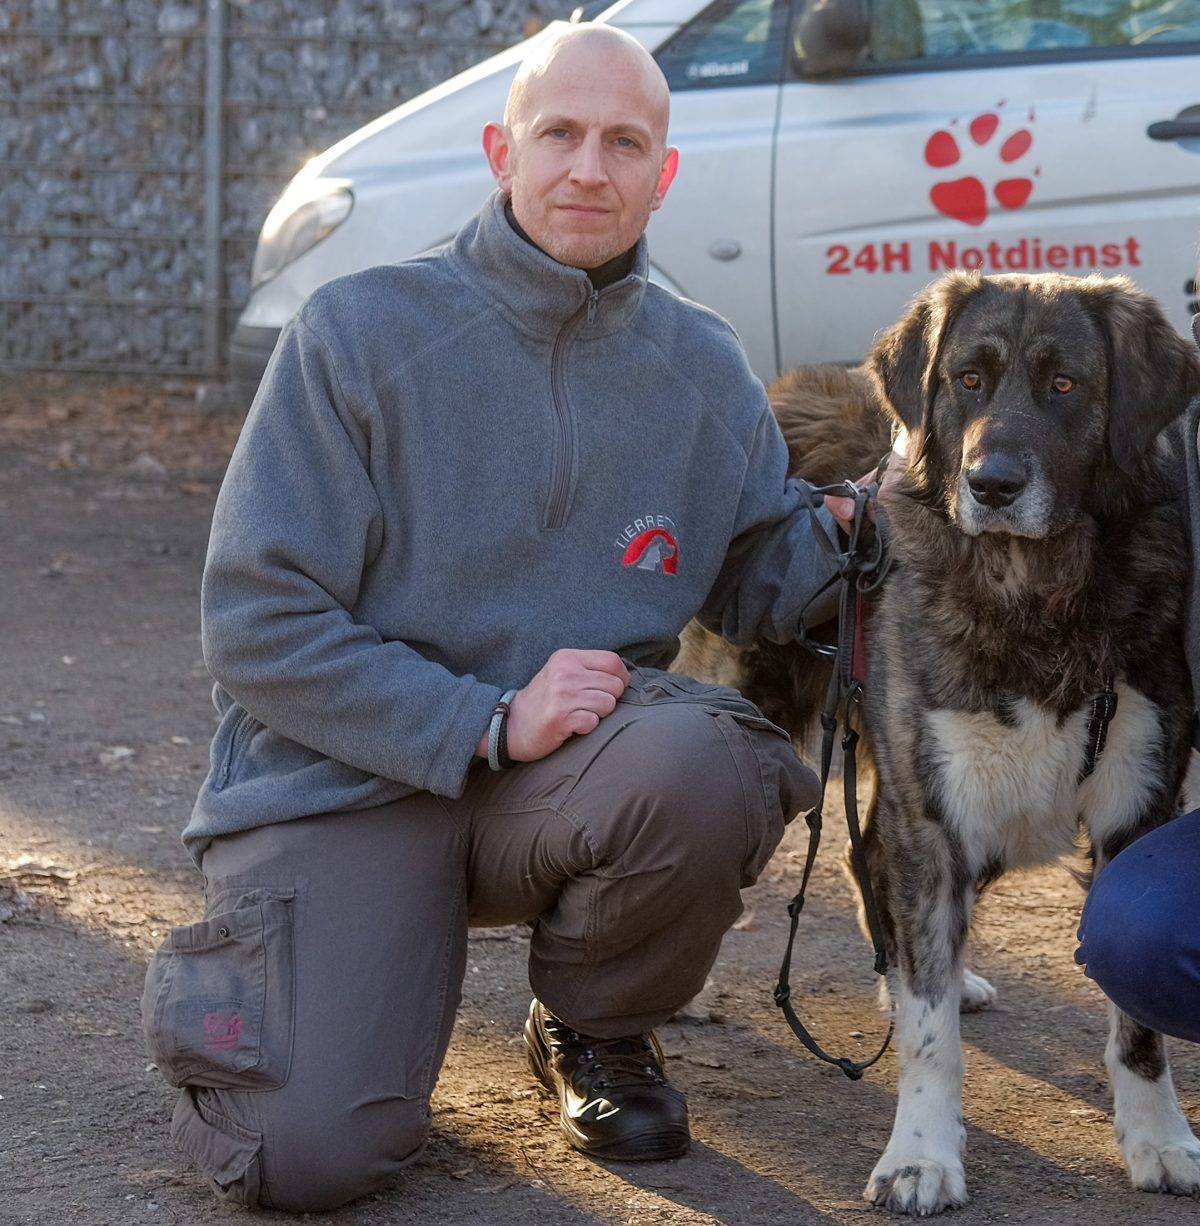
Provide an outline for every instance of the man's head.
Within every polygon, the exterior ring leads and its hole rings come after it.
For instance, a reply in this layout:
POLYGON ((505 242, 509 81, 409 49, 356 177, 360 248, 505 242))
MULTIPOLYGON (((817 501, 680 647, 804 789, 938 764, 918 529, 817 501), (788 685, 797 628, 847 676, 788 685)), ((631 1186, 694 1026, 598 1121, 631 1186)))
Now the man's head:
POLYGON ((500 188, 510 195, 516 221, 540 248, 564 265, 593 269, 632 247, 644 230, 651 212, 659 207, 676 172, 677 151, 666 144, 670 89, 650 54, 630 35, 609 26, 584 24, 571 26, 539 48, 520 67, 509 94, 503 124, 488 123, 482 137, 489 164, 500 188))

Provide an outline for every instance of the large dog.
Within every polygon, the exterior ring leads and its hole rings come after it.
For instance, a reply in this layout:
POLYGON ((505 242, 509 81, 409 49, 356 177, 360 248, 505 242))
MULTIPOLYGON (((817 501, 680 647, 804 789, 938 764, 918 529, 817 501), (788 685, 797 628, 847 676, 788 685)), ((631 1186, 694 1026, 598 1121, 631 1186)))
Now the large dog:
MULTIPOLYGON (((1167 428, 1200 390, 1200 362, 1154 302, 1125 279, 954 275, 935 281, 876 343, 864 369, 798 371, 771 389, 797 474, 821 483, 869 470, 896 430, 907 432, 909 464, 885 504, 894 564, 871 613, 864 717, 878 776, 865 831, 867 861, 891 959, 900 1079, 892 1138, 866 1184, 865 1198, 894 1211, 925 1216, 966 1202, 959 1003, 988 1004, 992 988, 963 969, 963 952, 973 902, 983 888, 1009 869, 1047 863, 1073 850, 1082 827, 1094 872, 1135 838, 1176 815, 1192 737, 1193 699, 1181 641, 1190 554, 1180 496, 1183 468, 1167 428), (1100 710, 1116 694, 1104 746, 1100 710)), ((1115 1099, 1115 1131, 1134 1185, 1187 1195, 1200 1192, 1200 1148, 1176 1101, 1161 1037, 1112 1008, 1106 1057, 1115 1099)), ((721 679, 739 685, 777 721, 799 735, 824 691, 823 677, 803 649, 760 644, 733 659, 722 653, 721 679)), ((692 639, 679 666, 708 672, 713 646, 692 639)))

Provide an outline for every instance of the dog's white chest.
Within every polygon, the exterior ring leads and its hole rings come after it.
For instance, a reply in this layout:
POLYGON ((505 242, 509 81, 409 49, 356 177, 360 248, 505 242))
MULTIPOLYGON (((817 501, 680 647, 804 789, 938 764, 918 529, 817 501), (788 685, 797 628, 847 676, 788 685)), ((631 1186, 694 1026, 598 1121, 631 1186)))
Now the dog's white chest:
POLYGON ((1080 783, 1091 707, 1080 708, 1064 721, 1034 703, 1023 700, 1016 705, 1012 724, 1002 723, 990 714, 935 710, 925 716, 932 752, 935 790, 946 818, 963 842, 973 872, 997 861, 1008 868, 1046 863, 1072 850, 1079 819, 1086 819, 1094 840, 1133 821, 1151 793, 1162 734, 1156 709, 1138 692, 1118 683, 1118 707, 1108 731, 1107 745, 1091 775, 1080 783))

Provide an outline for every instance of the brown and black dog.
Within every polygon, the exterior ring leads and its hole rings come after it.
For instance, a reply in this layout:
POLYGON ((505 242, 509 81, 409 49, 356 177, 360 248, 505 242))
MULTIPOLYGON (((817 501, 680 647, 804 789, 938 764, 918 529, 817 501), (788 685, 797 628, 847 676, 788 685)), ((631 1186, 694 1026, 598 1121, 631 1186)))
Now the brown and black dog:
MULTIPOLYGON (((1044 864, 1072 853, 1082 830, 1095 870, 1140 835, 1175 816, 1190 752, 1193 700, 1181 639, 1191 556, 1181 499, 1182 459, 1170 427, 1200 390, 1200 359, 1149 297, 1124 278, 949 274, 933 283, 876 343, 863 369, 795 371, 771 389, 797 474, 819 484, 868 471, 899 430, 908 434, 908 467, 885 505, 894 563, 872 613, 864 715, 877 777, 865 834, 868 864, 891 958, 901 1088, 892 1136, 867 1183, 865 1198, 897 1212, 925 1215, 966 1203, 959 997, 976 1006, 991 1002, 992 988, 963 967, 963 952, 974 899, 1008 869, 1044 864), (1096 755, 1097 710, 1116 695, 1103 751, 1096 755)), ((1116 1134, 1135 1187, 1187 1195, 1200 1193, 1200 1147, 1177 1104, 1161 1038, 1113 1008, 1106 1058, 1114 1093, 1116 1134)), ((686 668, 719 672, 797 736, 818 708, 825 677, 804 649, 762 644, 735 655, 696 635, 686 646, 686 668)))

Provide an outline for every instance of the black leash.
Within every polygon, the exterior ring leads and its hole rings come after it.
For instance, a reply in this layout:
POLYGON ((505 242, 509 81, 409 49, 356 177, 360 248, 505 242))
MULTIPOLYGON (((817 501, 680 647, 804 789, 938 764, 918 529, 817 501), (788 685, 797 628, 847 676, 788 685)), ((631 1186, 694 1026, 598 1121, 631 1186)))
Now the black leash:
POLYGON ((849 482, 814 489, 811 506, 817 538, 835 563, 837 574, 816 595, 841 579, 837 647, 811 641, 801 632, 801 641, 818 654, 834 657, 834 666, 822 714, 821 793, 817 806, 804 817, 810 833, 808 849, 799 890, 788 906, 790 930, 774 998, 799 1041, 816 1057, 841 1069, 850 1080, 860 1080, 864 1071, 878 1061, 889 1046, 895 1024, 892 1018, 881 1048, 868 1060, 859 1062, 826 1054, 803 1024, 791 1004, 789 974, 799 919, 820 841, 823 822, 822 813, 838 724, 842 726, 844 800, 853 862, 861 890, 865 916, 875 952, 874 970, 884 976, 889 966, 881 926, 868 873, 857 810, 855 748, 859 738, 852 716, 861 708, 863 684, 856 674, 855 641, 862 597, 881 584, 890 563, 881 532, 875 531, 864 545, 867 509, 878 491, 875 485, 862 489, 849 482), (839 553, 829 541, 814 514, 826 494, 852 498, 856 509, 846 549, 839 553))

